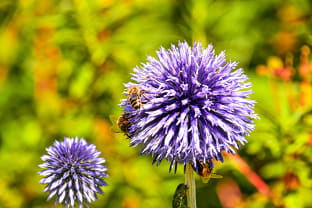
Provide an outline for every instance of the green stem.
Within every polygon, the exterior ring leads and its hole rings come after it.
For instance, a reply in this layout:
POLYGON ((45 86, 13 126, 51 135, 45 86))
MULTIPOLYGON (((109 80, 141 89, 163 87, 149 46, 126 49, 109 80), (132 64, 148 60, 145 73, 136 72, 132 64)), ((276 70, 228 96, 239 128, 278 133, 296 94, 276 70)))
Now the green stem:
POLYGON ((196 208, 196 188, 194 172, 191 164, 189 163, 187 163, 186 166, 185 179, 185 183, 187 186, 188 187, 187 192, 187 196, 188 208, 196 208))

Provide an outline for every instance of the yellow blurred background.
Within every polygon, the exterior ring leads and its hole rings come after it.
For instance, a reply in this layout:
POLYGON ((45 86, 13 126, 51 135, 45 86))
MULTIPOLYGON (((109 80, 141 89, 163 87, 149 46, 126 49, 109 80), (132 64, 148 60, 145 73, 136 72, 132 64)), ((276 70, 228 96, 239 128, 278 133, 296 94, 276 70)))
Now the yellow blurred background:
POLYGON ((224 176, 224 180, 213 180, 208 184, 197 183, 197 194, 198 208, 227 207, 312 207, 311 155, 312 137, 312 127, 311 107, 312 103, 310 49, 312 42, 312 3, 308 0, 262 0, 258 1, 220 0, 161 0, 157 1, 147 0, 0 0, 0 208, 38 207, 54 207, 53 199, 47 202, 47 194, 42 192, 44 186, 39 183, 40 178, 38 174, 41 155, 45 154, 45 148, 51 145, 54 140, 61 140, 65 137, 83 137, 90 143, 94 143, 107 161, 109 177, 106 181, 110 185, 103 188, 104 194, 90 207, 137 208, 170 207, 175 188, 184 181, 183 168, 179 166, 177 174, 168 173, 169 163, 163 162, 159 167, 152 165, 152 157, 138 156, 140 148, 129 148, 129 142, 124 135, 111 132, 110 114, 120 115, 122 110, 118 105, 122 99, 123 83, 130 81, 130 74, 133 68, 146 60, 147 55, 155 56, 155 51, 162 46, 166 48, 180 41, 202 41, 204 46, 212 42, 218 53, 226 49, 227 59, 239 61, 253 83, 254 97, 258 102, 256 111, 260 116, 255 133, 248 138, 249 143, 239 151, 240 157, 235 158, 227 157, 225 163, 217 165, 216 171, 224 176))

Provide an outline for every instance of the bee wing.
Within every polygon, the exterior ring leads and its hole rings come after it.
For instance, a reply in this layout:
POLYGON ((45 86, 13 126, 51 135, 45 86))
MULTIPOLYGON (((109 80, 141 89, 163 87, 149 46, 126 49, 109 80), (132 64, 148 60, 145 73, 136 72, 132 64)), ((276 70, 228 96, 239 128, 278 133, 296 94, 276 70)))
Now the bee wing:
POLYGON ((112 132, 117 133, 123 133, 119 127, 118 128, 117 121, 119 117, 115 115, 109 115, 110 120, 112 124, 111 129, 112 132))
POLYGON ((208 183, 208 182, 210 179, 209 175, 208 177, 200 177, 203 184, 204 183, 208 183))
POLYGON ((203 184, 204 183, 209 183, 207 182, 211 179, 209 178, 219 179, 223 178, 223 176, 212 173, 208 176, 206 177, 200 177, 203 184))
POLYGON ((208 183, 209 179, 210 181, 210 176, 204 177, 201 176, 200 179, 202 182, 203 183, 208 183))
POLYGON ((222 175, 218 175, 214 173, 213 172, 210 176, 210 178, 220 179, 224 177, 222 175))
POLYGON ((112 132, 115 133, 123 133, 118 127, 114 126, 112 126, 111 129, 112 132))

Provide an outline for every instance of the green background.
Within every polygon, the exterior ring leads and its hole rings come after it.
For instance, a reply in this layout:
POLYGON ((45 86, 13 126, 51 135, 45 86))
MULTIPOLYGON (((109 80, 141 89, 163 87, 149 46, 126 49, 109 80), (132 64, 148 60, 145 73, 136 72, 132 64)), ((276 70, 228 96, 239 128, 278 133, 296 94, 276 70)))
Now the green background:
MULTIPOLYGON (((147 55, 155 55, 160 46, 167 48, 181 40, 185 40, 191 44, 194 40, 202 42, 204 46, 212 42, 218 53, 226 49, 227 59, 239 61, 239 67, 243 67, 253 83, 253 99, 257 100, 256 112, 262 118, 256 122, 256 130, 246 139, 250 142, 239 150, 240 155, 251 170, 262 179, 270 190, 270 194, 263 194, 248 176, 242 163, 236 163, 226 157, 225 162, 217 165, 216 172, 224 176, 223 180, 212 180, 207 184, 201 184, 197 176, 197 198, 198 208, 215 207, 312 207, 311 146, 309 142, 312 130, 311 102, 304 105, 298 105, 303 77, 299 75, 301 45, 312 45, 312 3, 308 0, 283 0, 235 1, 223 0, 211 1, 197 0, 189 1, 167 0, 0 0, 0 207, 10 208, 27 207, 54 207, 54 199, 46 202, 47 194, 42 192, 44 186, 38 183, 41 178, 38 174, 41 155, 45 154, 45 148, 51 145, 54 140, 63 140, 63 136, 72 137, 79 136, 96 145, 106 160, 110 177, 106 180, 109 186, 103 188, 104 193, 91 207, 142 208, 170 207, 173 194, 177 185, 184 181, 182 166, 178 166, 178 174, 168 173, 169 165, 165 160, 159 167, 152 165, 152 158, 138 155, 139 149, 131 148, 124 135, 111 132, 110 114, 119 115, 123 112, 118 105, 122 99, 123 83, 130 81, 130 73, 134 67, 145 61, 147 55), (259 76, 256 72, 256 67, 260 64, 266 65, 270 56, 277 56, 284 60, 288 53, 294 57, 294 72, 291 81, 285 82, 274 76, 259 76), (291 104, 287 99, 289 88, 295 95, 291 104)), ((306 79, 309 85, 309 75, 306 79)))

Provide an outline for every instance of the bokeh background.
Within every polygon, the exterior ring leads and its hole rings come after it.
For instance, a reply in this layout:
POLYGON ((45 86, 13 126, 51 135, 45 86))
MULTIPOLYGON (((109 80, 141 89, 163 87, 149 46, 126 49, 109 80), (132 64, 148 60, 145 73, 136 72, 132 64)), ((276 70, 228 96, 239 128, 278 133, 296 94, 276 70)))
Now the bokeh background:
POLYGON ((242 148, 235 157, 225 155, 225 163, 217 165, 215 171, 225 177, 221 180, 213 180, 203 185, 197 177, 197 196, 198 208, 227 207, 312 207, 312 93, 310 76, 312 72, 310 49, 312 42, 312 4, 310 0, 261 0, 257 1, 201 0, 43 0, 0 0, 0 208, 54 207, 54 200, 46 202, 47 194, 42 193, 44 186, 39 183, 40 157, 55 139, 62 140, 64 136, 71 137, 79 136, 96 145, 106 159, 110 177, 106 180, 109 186, 103 188, 105 193, 90 207, 131 208, 171 207, 171 202, 176 186, 184 181, 183 168, 179 166, 177 174, 168 173, 169 164, 164 162, 159 166, 151 166, 152 158, 138 155, 139 149, 129 148, 129 142, 124 135, 112 133, 109 115, 120 115, 122 110, 118 105, 122 98, 123 84, 129 81, 132 68, 146 61, 146 55, 155 56, 155 51, 161 46, 167 47, 180 41, 202 41, 203 45, 213 43, 218 53, 226 49, 227 58, 239 61, 253 83, 253 99, 257 100, 256 111, 262 119, 256 121, 256 130, 248 137, 249 143, 242 148))

